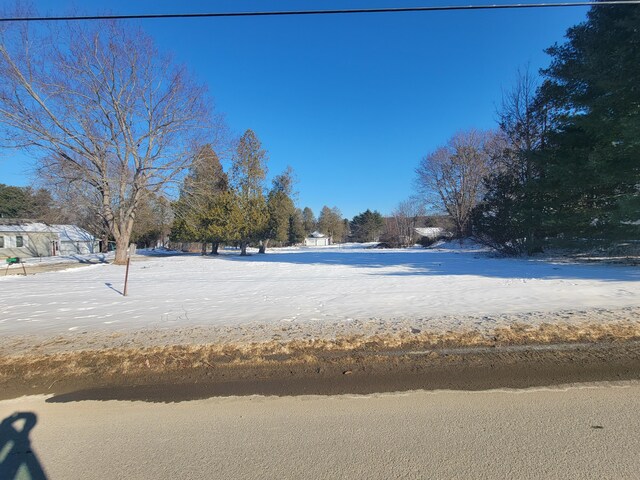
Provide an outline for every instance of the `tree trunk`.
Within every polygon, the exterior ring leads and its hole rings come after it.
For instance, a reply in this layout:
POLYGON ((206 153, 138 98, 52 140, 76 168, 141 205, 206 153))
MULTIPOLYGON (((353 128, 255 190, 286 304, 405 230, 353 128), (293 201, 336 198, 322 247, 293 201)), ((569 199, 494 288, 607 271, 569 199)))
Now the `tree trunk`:
POLYGON ((125 265, 127 260, 129 243, 130 242, 134 219, 131 216, 124 224, 120 226, 119 231, 119 235, 115 238, 116 242, 116 250, 114 264, 121 265, 125 265))
POLYGON ((116 250, 115 255, 114 264, 121 265, 125 265, 127 260, 128 247, 129 247, 130 234, 121 234, 116 240, 116 250))
POLYGON ((100 245, 101 249, 101 253, 108 253, 108 243, 109 237, 107 234, 103 234, 102 237, 100 245))
POLYGON ((218 255, 219 243, 220 242, 212 242, 212 246, 211 253, 213 255, 218 255))
POLYGON ((206 251, 207 244, 206 242, 202 242, 201 245, 201 255, 205 256, 207 252, 206 251))
POLYGON ((242 241, 241 243, 240 241, 241 256, 246 256, 247 254, 246 249, 247 251, 247 242, 242 241))
POLYGON ((266 248, 268 247, 269 239, 265 239, 267 240, 261 241, 259 249, 259 253, 261 254, 265 254, 266 252, 266 248))

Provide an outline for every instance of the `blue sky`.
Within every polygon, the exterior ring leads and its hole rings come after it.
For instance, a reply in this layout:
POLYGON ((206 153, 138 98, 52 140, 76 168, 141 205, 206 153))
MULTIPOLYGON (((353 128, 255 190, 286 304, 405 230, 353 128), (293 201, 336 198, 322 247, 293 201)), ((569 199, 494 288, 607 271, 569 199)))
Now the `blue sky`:
MULTIPOLYGON (((270 174, 277 174, 290 164, 297 174, 298 206, 310 206, 317 215, 323 205, 336 206, 349 218, 368 208, 386 214, 413 193, 414 169, 422 157, 443 143, 458 130, 470 128, 495 129, 495 112, 503 89, 509 89, 518 68, 529 64, 533 72, 549 63, 543 49, 562 40, 567 28, 584 20, 587 8, 538 9, 327 16, 144 20, 139 23, 156 40, 160 50, 172 52, 177 62, 185 63, 198 80, 207 84, 218 111, 224 113, 231 130, 238 134, 251 127, 270 154, 270 174)), ((456 1, 403 2, 379 1, 189 1, 97 1, 33 0, 40 14, 61 14, 75 7, 79 13, 154 13, 247 10, 339 8, 452 4, 456 1)), ((0 183, 25 185, 30 183, 28 160, 14 152, 0 151, 0 183)))

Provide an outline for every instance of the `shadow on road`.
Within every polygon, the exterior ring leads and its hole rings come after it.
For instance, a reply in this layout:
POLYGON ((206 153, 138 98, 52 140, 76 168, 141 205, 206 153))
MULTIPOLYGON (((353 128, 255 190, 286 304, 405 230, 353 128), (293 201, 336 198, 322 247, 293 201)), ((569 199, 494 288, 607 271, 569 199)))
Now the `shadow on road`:
POLYGON ((47 478, 37 457, 31 446, 29 435, 30 431, 34 428, 37 422, 36 414, 29 412, 18 412, 4 419, 0 424, 0 479, 7 480, 12 480, 20 478, 39 480, 47 478))

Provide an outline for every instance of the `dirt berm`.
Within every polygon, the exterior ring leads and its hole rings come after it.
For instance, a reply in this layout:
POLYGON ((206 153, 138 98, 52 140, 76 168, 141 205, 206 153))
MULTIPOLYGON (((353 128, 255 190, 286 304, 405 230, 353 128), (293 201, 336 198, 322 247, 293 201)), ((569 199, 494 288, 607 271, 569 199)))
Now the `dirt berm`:
POLYGON ((421 332, 406 334, 344 337, 324 340, 320 339, 233 344, 166 345, 158 347, 90 349, 49 354, 21 354, 0 356, 0 400, 31 394, 51 394, 49 401, 58 401, 124 399, 169 402, 218 396, 239 395, 359 394, 420 389, 478 390, 500 388, 517 388, 599 381, 640 379, 640 325, 634 321, 614 324, 546 325, 534 326, 515 325, 495 329, 491 333, 467 332, 421 332))

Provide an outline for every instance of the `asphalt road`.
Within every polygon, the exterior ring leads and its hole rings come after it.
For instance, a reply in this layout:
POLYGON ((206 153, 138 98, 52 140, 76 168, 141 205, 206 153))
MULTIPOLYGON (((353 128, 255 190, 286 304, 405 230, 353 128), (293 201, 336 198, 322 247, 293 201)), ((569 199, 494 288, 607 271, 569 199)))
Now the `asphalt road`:
POLYGON ((360 396, 232 397, 173 403, 158 403, 115 401, 46 402, 43 396, 0 401, 0 479, 17 472, 18 478, 26 478, 29 470, 35 478, 68 479, 235 479, 277 479, 300 478, 326 479, 455 478, 640 478, 640 382, 575 386, 563 388, 473 392, 413 392, 360 396))

